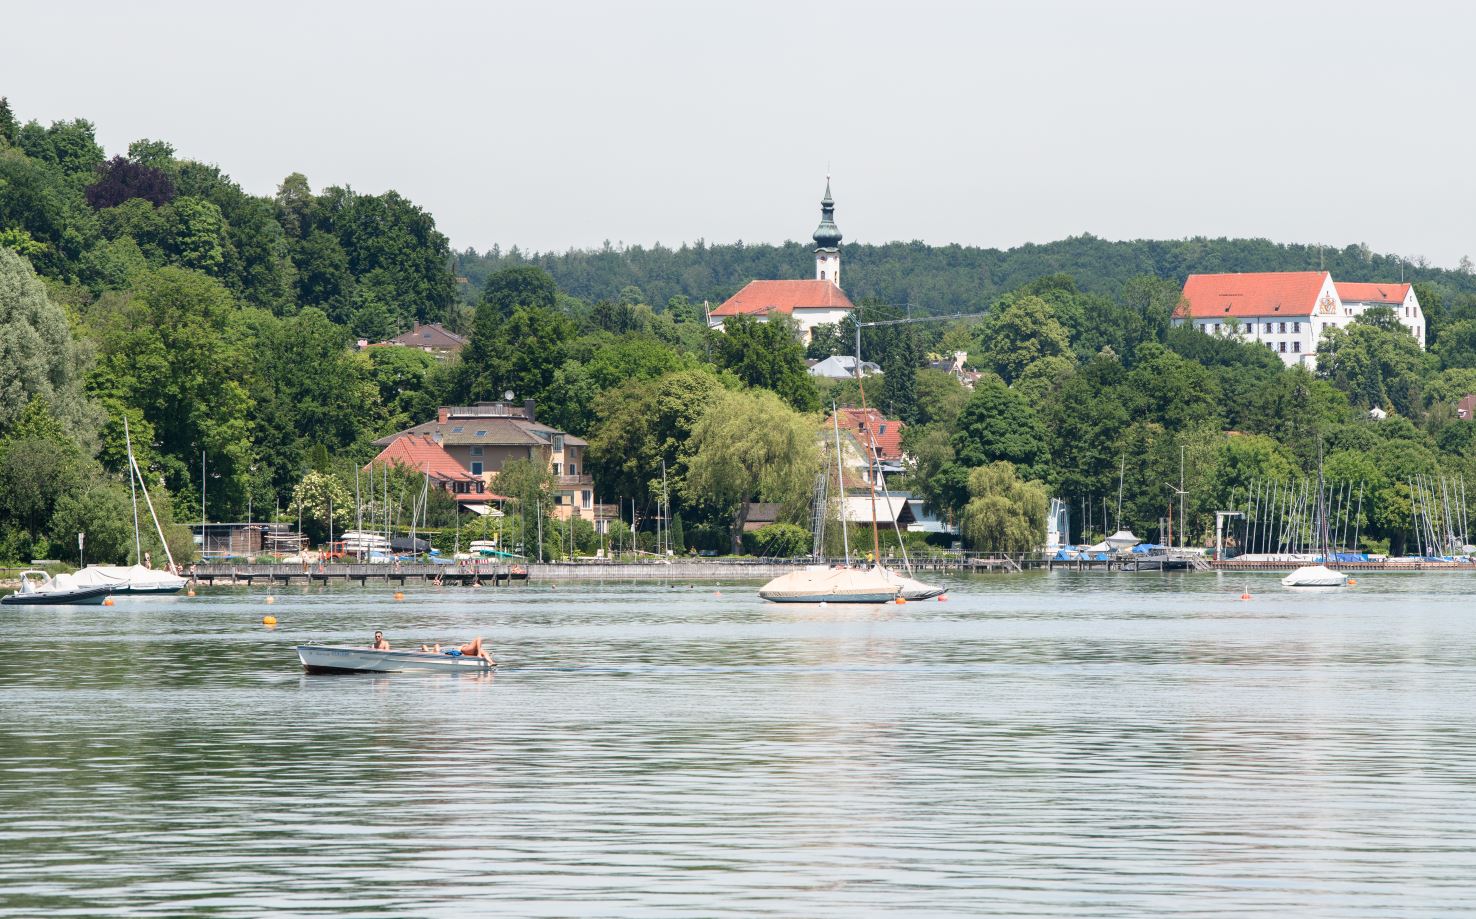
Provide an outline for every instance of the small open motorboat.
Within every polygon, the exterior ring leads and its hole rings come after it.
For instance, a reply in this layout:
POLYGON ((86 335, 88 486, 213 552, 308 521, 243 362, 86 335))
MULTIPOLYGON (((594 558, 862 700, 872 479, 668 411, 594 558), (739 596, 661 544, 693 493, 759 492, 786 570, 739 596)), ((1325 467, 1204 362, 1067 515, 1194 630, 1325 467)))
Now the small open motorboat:
POLYGON ((350 647, 309 644, 295 647, 305 671, 312 673, 356 673, 426 671, 445 672, 488 672, 496 666, 478 657, 464 656, 454 649, 440 652, 400 651, 383 651, 362 647, 350 647))
POLYGON ((69 574, 58 574, 54 579, 46 572, 38 570, 28 570, 21 573, 19 590, 0 599, 0 604, 11 605, 101 605, 114 590, 109 586, 81 585, 69 574))

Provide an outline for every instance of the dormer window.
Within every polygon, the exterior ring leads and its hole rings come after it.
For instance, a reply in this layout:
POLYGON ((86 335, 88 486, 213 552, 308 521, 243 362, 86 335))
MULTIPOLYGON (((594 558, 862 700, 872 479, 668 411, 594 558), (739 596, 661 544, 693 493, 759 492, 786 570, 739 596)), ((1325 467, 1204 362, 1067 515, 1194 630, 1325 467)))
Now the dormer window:
POLYGON ((455 434, 459 434, 463 433, 464 426, 456 426, 452 428, 451 433, 455 434))
POLYGON ((488 431, 484 430, 476 430, 474 436, 477 437, 484 437, 488 431))

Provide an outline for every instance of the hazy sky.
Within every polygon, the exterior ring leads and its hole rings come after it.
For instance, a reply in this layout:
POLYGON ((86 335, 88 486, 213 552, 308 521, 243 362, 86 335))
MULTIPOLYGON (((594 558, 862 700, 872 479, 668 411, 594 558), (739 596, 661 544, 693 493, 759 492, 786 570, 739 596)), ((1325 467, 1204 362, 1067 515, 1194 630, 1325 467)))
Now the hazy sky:
POLYGON ((315 188, 345 183, 365 193, 395 188, 432 212, 455 246, 557 249, 624 243, 808 239, 828 164, 847 241, 919 240, 1006 247, 1087 232, 1106 237, 1261 236, 1288 242, 1358 243, 1447 265, 1476 250, 1476 127, 1471 119, 1476 8, 1466 4, 1341 2, 985 3, 442 3, 408 2, 73 3, 21 1, 0 11, 0 89, 22 119, 91 118, 110 154, 142 136, 170 140, 182 155, 216 163, 254 193, 270 194, 288 172, 303 171, 315 188))

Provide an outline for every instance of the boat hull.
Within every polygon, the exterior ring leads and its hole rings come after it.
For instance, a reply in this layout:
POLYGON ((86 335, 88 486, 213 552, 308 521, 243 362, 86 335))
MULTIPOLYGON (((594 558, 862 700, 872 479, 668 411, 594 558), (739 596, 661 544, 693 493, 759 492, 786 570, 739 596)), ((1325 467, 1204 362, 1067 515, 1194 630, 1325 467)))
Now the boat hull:
POLYGON ((377 651, 372 649, 315 645, 305 645, 295 647, 302 665, 308 673, 468 672, 487 672, 494 666, 479 658, 430 652, 406 651, 377 651))
POLYGON ((24 605, 101 605, 112 592, 110 587, 93 587, 64 591, 39 591, 31 593, 16 593, 0 598, 0 604, 17 606, 24 605))
POLYGON ((766 594, 761 592, 760 596, 765 600, 778 603, 815 603, 819 602, 836 603, 884 603, 891 602, 897 596, 896 592, 867 594, 808 594, 794 595, 766 594))

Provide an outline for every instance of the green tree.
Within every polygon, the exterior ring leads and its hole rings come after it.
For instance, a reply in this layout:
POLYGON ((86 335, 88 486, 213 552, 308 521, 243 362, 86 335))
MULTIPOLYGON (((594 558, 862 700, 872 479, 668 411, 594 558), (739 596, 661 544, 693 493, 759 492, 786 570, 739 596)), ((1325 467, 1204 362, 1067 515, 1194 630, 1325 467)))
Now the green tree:
POLYGON ((540 308, 550 310, 555 309, 557 304, 557 290, 553 278, 542 268, 531 266, 520 266, 500 270, 488 277, 483 293, 482 304, 492 307, 496 314, 505 316, 512 313, 516 307, 540 308))
POLYGON ((798 411, 816 411, 819 406, 817 391, 805 363, 804 350, 798 339, 793 320, 777 314, 765 321, 744 315, 728 317, 724 324, 723 334, 717 336, 715 355, 719 366, 730 371, 746 384, 771 390, 798 411))
POLYGON ((958 461, 968 467, 982 466, 1001 460, 1010 462, 1027 479, 1039 478, 1044 475, 1048 449, 1046 431, 1034 406, 993 377, 984 377, 976 384, 974 392, 959 416, 951 445, 958 461))
POLYGON ((1407 417, 1416 417, 1421 404, 1419 391, 1421 378, 1429 373, 1432 358, 1420 349, 1418 342, 1398 323, 1379 325, 1377 315, 1366 322, 1362 316, 1345 328, 1332 327, 1325 330, 1318 346, 1318 373, 1347 395, 1350 401, 1364 408, 1380 407, 1393 410, 1407 417))
POLYGON ((331 507, 332 528, 335 534, 340 533, 354 521, 354 495, 338 477, 330 473, 314 470, 306 473, 293 489, 291 502, 288 507, 289 516, 301 515, 306 531, 315 542, 321 542, 328 536, 331 507))
POLYGON ((589 438, 588 461, 598 482, 607 496, 632 497, 642 506, 649 505, 664 462, 670 481, 678 482, 686 478, 686 448, 697 425, 717 397, 727 388, 723 379, 708 370, 688 370, 662 376, 654 381, 633 380, 607 392, 595 407, 596 420, 589 438))
POLYGON ((1023 296, 1006 303, 989 315, 979 331, 980 359, 984 365, 998 373, 1006 383, 1012 382, 1031 364, 1043 358, 1070 353, 1069 335, 1065 327, 1056 317, 1050 305, 1038 296, 1023 296))
POLYGON ((65 428, 89 441, 95 433, 96 411, 86 402, 81 385, 87 359, 84 351, 73 340, 64 311, 52 302, 26 259, 11 250, 0 248, 0 432, 7 430, 34 399, 42 399, 50 411, 62 419, 65 428))
POLYGON ((961 528, 971 547, 988 551, 1011 553, 1031 551, 1044 542, 1048 497, 1045 486, 1040 483, 1020 479, 1011 463, 1000 461, 973 470, 969 476, 969 501, 963 510, 961 528))
MULTIPOLYGON (((102 398, 137 409, 154 430, 160 463, 173 493, 187 492, 198 485, 200 453, 206 451, 209 471, 221 477, 206 491, 216 520, 244 507, 244 486, 253 457, 250 420, 252 401, 240 380, 251 358, 242 352, 243 339, 232 299, 219 283, 196 272, 167 267, 141 276, 131 298, 97 330, 102 352, 90 379, 91 390, 102 398)), ((116 445, 108 445, 115 455, 122 452, 116 445)))
POLYGON ((801 512, 812 490, 819 463, 816 421, 789 408, 774 393, 758 390, 739 392, 722 391, 713 399, 692 432, 683 493, 692 503, 705 503, 732 513, 731 546, 733 554, 741 553, 741 536, 751 501, 758 500, 782 503, 793 515, 801 512))
POLYGON ((62 557, 77 556, 77 533, 85 533, 85 562, 102 564, 125 564, 133 561, 134 549, 131 502, 127 489, 115 483, 95 480, 76 489, 62 494, 57 498, 50 525, 52 549, 62 557))

